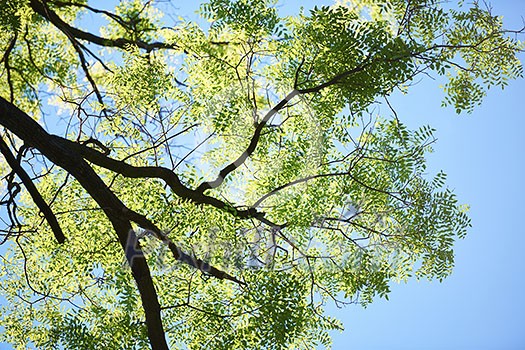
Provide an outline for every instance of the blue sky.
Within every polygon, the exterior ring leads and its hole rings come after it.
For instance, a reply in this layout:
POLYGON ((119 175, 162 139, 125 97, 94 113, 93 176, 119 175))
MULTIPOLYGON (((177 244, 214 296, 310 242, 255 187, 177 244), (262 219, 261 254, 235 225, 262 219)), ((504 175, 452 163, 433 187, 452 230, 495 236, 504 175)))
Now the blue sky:
MULTIPOLYGON (((473 227, 466 238, 456 244, 456 267, 453 275, 441 283, 411 280, 408 284, 393 285, 389 301, 377 300, 366 309, 356 306, 350 306, 343 309, 329 308, 329 313, 344 321, 346 329, 344 333, 334 333, 334 349, 356 349, 363 350, 390 349, 515 350, 525 349, 525 300, 522 296, 525 285, 524 278, 525 258, 525 229, 521 220, 524 214, 525 180, 525 116, 523 104, 525 100, 525 80, 513 81, 504 91, 491 89, 482 106, 477 108, 472 115, 456 115, 451 108, 440 108, 443 92, 438 88, 439 82, 427 79, 411 89, 407 96, 396 96, 392 101, 400 119, 413 128, 427 123, 437 129, 438 141, 429 160, 429 175, 443 169, 448 175, 448 185, 455 190, 461 202, 470 204, 473 227)), ((515 29, 522 27, 525 14, 525 0, 497 0, 492 3, 494 13, 503 15, 506 26, 515 29)), ((284 1, 283 10, 290 13, 300 6, 309 8, 329 1, 284 1)), ((182 11, 194 6, 191 0, 175 3, 182 11)))
MULTIPOLYGON (((440 108, 442 93, 438 86, 439 82, 428 79, 411 89, 408 95, 392 99, 400 119, 414 128, 427 123, 437 129, 438 141, 429 160, 429 174, 442 169, 448 174, 448 184, 458 195, 460 201, 469 204, 473 227, 466 238, 455 245, 456 265, 453 275, 441 283, 411 280, 408 284, 393 285, 389 301, 377 300, 366 309, 354 305, 340 310, 331 307, 330 311, 344 322, 346 329, 343 334, 334 334, 334 349, 360 349, 365 350, 386 349, 421 350, 439 349, 516 350, 525 349, 525 301, 523 297, 525 260, 525 230, 522 220, 525 215, 525 136, 525 80, 513 81, 505 90, 495 89, 490 91, 483 104, 470 115, 456 115, 451 108, 440 108)), ((522 28, 525 14, 525 0, 499 0, 492 3, 494 13, 503 15, 506 27, 514 29, 522 28)), ((525 61, 523 53, 520 60, 525 61)))
POLYGON ((492 90, 482 106, 469 116, 456 116, 451 109, 439 109, 441 93, 436 84, 426 83, 415 89, 405 98, 395 100, 399 117, 410 124, 428 123, 437 129, 438 141, 430 158, 430 174, 442 168, 448 175, 448 185, 455 190, 461 202, 468 203, 473 226, 466 238, 455 245, 456 265, 453 275, 441 283, 422 280, 394 286, 389 301, 378 300, 365 310, 355 306, 334 312, 344 321, 347 329, 344 334, 335 336, 334 349, 346 349, 350 343, 356 349, 525 349, 525 302, 523 298, 525 258, 523 251, 525 244, 525 230, 522 224, 525 192, 525 160, 523 100, 525 96, 525 80, 513 82, 505 91, 492 90))

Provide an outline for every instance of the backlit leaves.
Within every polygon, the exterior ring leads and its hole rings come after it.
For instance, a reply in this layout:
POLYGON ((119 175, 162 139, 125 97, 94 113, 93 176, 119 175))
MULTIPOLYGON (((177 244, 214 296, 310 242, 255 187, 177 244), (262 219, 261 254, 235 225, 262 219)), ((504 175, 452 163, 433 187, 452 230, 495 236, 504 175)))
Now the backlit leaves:
MULTIPOLYGON (((245 285, 221 280, 176 260, 166 245, 138 225, 134 225, 158 293, 167 338, 173 348, 210 349, 309 349, 331 343, 327 331, 343 327, 322 311, 330 301, 368 304, 378 297, 388 298, 391 281, 406 281, 412 277, 443 280, 454 267, 453 241, 464 237, 470 224, 466 209, 447 186, 445 173, 429 174, 425 160, 436 140, 431 126, 411 130, 402 123, 403 116, 379 116, 377 105, 398 89, 406 93, 421 75, 435 73, 446 78, 444 103, 467 113, 480 103, 491 86, 503 87, 523 72, 515 53, 524 46, 503 30, 501 20, 476 3, 450 10, 434 0, 378 0, 342 1, 281 19, 273 1, 213 0, 200 6, 200 14, 211 23, 201 27, 180 17, 170 26, 160 22, 162 15, 153 2, 124 1, 106 18, 110 24, 99 32, 116 45, 99 50, 84 39, 77 39, 92 51, 84 68, 70 37, 20 3, 7 1, 0 20, 0 40, 3 51, 0 94, 28 112, 49 108, 43 86, 54 105, 72 114, 70 119, 48 127, 51 134, 63 131, 62 135, 135 167, 166 167, 186 188, 181 193, 152 177, 131 177, 90 164, 107 186, 129 208, 147 217, 184 251, 240 279, 245 285), (221 184, 199 192, 194 189, 216 177, 221 184), (223 180, 219 175, 227 166, 235 167, 223 180)), ((122 249, 105 214, 78 182, 31 149, 19 156, 25 169, 31 170, 36 186, 59 220, 68 240, 62 246, 54 242, 50 231, 27 194, 17 199, 20 224, 7 227, 13 236, 0 265, 1 290, 8 303, 1 309, 2 339, 29 348, 140 349, 148 346, 143 309, 122 249)), ((49 0, 49 6, 73 26, 81 4, 71 6, 49 0)), ((0 135, 19 147, 19 140, 7 130, 0 135)), ((2 183, 13 178, 2 163, 2 183)), ((1 186, 2 197, 10 188, 1 186)))

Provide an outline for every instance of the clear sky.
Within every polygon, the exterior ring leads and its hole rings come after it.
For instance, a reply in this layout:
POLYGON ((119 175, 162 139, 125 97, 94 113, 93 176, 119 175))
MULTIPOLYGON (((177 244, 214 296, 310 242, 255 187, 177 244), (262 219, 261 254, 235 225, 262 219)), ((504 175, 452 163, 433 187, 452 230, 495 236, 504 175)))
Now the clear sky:
MULTIPOLYGON (((461 202, 468 203, 473 226, 466 238, 455 245, 456 265, 453 275, 441 283, 411 280, 408 284, 393 285, 389 301, 377 300, 364 310, 358 305, 339 310, 332 308, 332 312, 345 323, 346 331, 341 334, 334 334, 334 349, 374 350, 378 349, 403 350, 445 349, 450 350, 525 350, 525 299, 523 295, 525 288, 525 227, 522 221, 525 217, 525 80, 514 81, 504 90, 490 90, 483 104, 470 115, 456 115, 453 110, 440 108, 442 93, 438 86, 439 82, 428 79, 410 90, 408 95, 392 100, 401 120, 414 127, 427 123, 437 129, 438 141, 429 160, 429 174, 442 169, 448 174, 448 185, 455 190, 461 202)), ((518 29, 524 25, 525 0, 498 0, 492 2, 494 14, 502 14, 507 28, 518 29)), ((519 57, 525 63, 525 53, 519 57)))
MULTIPOLYGON (((334 349, 373 350, 377 349, 404 350, 446 349, 451 350, 525 350, 525 300, 523 296, 525 259, 525 229, 522 220, 525 216, 525 136, 525 80, 513 81, 504 91, 492 89, 482 105, 471 115, 456 115, 452 109, 442 109, 440 103, 443 95, 438 82, 427 79, 411 89, 409 94, 392 100, 400 119, 414 128, 427 123, 437 129, 438 141, 429 160, 429 173, 433 174, 442 168, 448 175, 448 185, 455 190, 461 202, 470 204, 473 227, 466 238, 456 244, 456 267, 453 275, 441 283, 411 280, 408 284, 393 285, 389 301, 377 300, 366 309, 353 305, 343 309, 329 308, 329 313, 344 321, 346 329, 343 333, 334 333, 334 349)), ((494 0, 492 4, 494 13, 503 15, 506 27, 516 29, 524 26, 525 0, 494 0)), ((284 12, 291 12, 301 6, 308 9, 317 4, 326 4, 330 1, 282 1, 284 12)), ((194 1, 187 0, 173 3, 183 11, 194 6, 194 1)), ((0 349, 9 349, 1 344, 0 349)))

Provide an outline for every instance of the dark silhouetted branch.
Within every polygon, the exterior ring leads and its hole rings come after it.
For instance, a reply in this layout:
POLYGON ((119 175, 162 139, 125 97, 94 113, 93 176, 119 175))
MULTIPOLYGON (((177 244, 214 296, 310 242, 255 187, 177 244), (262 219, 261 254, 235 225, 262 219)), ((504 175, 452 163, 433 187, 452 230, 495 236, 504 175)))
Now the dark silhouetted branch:
MULTIPOLYGON (((65 143, 63 138, 48 134, 34 119, 0 96, 0 123, 24 142, 29 147, 34 147, 53 163, 61 167, 75 178, 104 212, 110 221, 124 250, 127 248, 129 235, 132 230, 131 223, 123 214, 126 209, 124 205, 83 158, 65 143)), ((144 310, 150 344, 154 350, 167 350, 168 347, 162 322, 160 306, 149 268, 144 257, 141 255, 129 260, 133 277, 137 285, 144 310)))
POLYGON ((122 38, 114 39, 104 38, 71 26, 60 18, 54 11, 47 7, 45 1, 35 0, 31 0, 30 3, 31 8, 37 13, 49 21, 65 34, 77 38, 75 39, 85 40, 100 46, 111 47, 116 47, 124 49, 129 45, 133 45, 145 50, 150 51, 157 49, 173 49, 178 47, 175 45, 159 42, 148 43, 140 40, 133 40, 122 38))
POLYGON ((242 219, 253 218, 261 219, 265 214, 253 208, 242 210, 233 208, 228 204, 220 200, 191 189, 185 186, 174 172, 168 168, 156 166, 132 166, 122 161, 111 158, 95 149, 86 146, 66 139, 60 138, 66 147, 73 149, 85 159, 97 165, 129 178, 155 178, 163 180, 177 196, 190 200, 197 204, 205 204, 210 205, 216 208, 230 211, 237 217, 242 219))
POLYGON ((144 216, 132 210, 128 209, 124 213, 129 219, 137 224, 142 228, 145 229, 158 239, 168 246, 175 259, 187 264, 207 274, 219 279, 226 279, 245 286, 247 284, 230 275, 224 271, 218 269, 204 261, 186 253, 169 239, 166 234, 159 229, 156 225, 144 216))
POLYGON ((252 155, 258 144, 262 131, 272 117, 287 105, 290 100, 301 92, 297 90, 293 90, 288 95, 269 111, 266 114, 261 121, 257 125, 248 147, 236 160, 228 165, 220 171, 216 179, 208 182, 204 182, 197 187, 196 192, 201 193, 208 189, 216 188, 222 184, 227 175, 234 171, 244 163, 248 157, 252 155))
POLYGON ((6 142, 0 136, 0 152, 4 157, 11 168, 18 176, 26 188, 28 192, 48 223, 56 239, 60 243, 64 243, 65 237, 63 232, 53 212, 41 195, 30 177, 20 164, 14 155, 10 150, 6 142))

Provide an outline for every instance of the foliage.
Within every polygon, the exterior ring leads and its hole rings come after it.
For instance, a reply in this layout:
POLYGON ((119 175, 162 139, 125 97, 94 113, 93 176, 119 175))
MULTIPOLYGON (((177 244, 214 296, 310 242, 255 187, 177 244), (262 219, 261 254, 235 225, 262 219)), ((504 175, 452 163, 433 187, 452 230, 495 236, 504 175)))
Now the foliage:
POLYGON ((281 18, 275 1, 212 0, 199 6, 203 22, 190 22, 181 17, 172 24, 153 1, 121 1, 113 12, 95 9, 87 3, 49 0, 3 1, 0 18, 2 57, 0 95, 8 106, 15 106, 37 121, 44 115, 49 124, 44 141, 31 139, 9 122, 3 108, 0 117, 4 162, 0 164, 3 249, 0 286, 6 301, 1 309, 2 339, 20 348, 123 349, 162 348, 154 337, 142 283, 153 282, 166 336, 171 348, 255 349, 308 348, 330 345, 329 331, 343 326, 322 311, 328 302, 369 304, 376 296, 388 298, 390 283, 415 277, 441 280, 450 274, 454 265, 453 244, 470 226, 466 208, 445 185, 445 173, 427 176, 425 158, 435 141, 431 126, 409 130, 397 116, 378 115, 374 107, 398 90, 406 93, 411 82, 423 74, 437 74, 446 79, 444 103, 459 112, 471 112, 492 86, 505 87, 509 80, 523 76, 516 54, 524 45, 502 29, 502 20, 478 3, 446 9, 436 0, 348 0, 281 18), (139 235, 139 260, 144 255, 148 266, 138 275, 118 227, 119 219, 132 229, 127 240, 139 235), (57 234, 23 178, 24 169, 63 230, 67 240, 61 244, 52 238, 57 234), (79 30, 82 17, 102 14, 108 23, 99 32, 79 30), (78 157, 86 166, 77 172, 64 154, 78 157), (11 151, 22 169, 7 161, 11 151))

